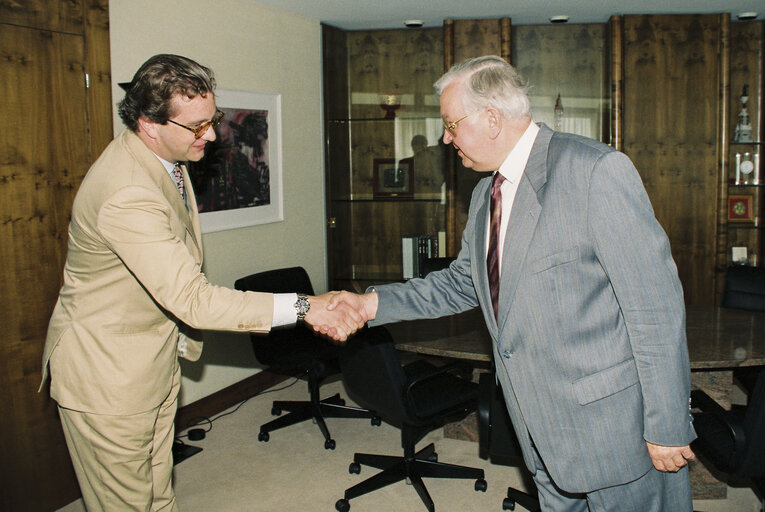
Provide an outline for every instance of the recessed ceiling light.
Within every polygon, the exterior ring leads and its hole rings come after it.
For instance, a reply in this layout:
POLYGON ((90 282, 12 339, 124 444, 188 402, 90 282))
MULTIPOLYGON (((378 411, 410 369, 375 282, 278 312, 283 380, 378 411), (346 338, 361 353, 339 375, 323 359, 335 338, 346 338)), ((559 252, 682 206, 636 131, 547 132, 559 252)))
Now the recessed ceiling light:
POLYGON ((561 23, 565 23, 569 21, 569 16, 565 15, 557 15, 549 17, 549 21, 552 23, 556 23, 560 24, 561 23))
POLYGON ((740 20, 751 20, 757 18, 758 14, 757 12, 744 12, 737 14, 737 18, 740 20))
POLYGON ((409 19, 411 20, 406 20, 404 23, 406 27, 411 28, 419 28, 423 26, 423 22, 422 20, 414 19, 409 19))

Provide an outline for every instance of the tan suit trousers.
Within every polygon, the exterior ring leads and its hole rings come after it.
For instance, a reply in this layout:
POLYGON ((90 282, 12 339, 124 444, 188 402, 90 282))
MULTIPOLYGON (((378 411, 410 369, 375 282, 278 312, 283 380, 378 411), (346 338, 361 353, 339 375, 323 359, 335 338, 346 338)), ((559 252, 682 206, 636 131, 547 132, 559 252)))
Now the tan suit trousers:
POLYGON ((88 512, 115 511, 178 511, 172 484, 172 447, 174 436, 174 420, 177 408, 177 398, 180 386, 180 367, 176 366, 172 388, 165 401, 158 407, 150 411, 133 415, 104 415, 85 413, 59 407, 59 412, 69 451, 88 512))

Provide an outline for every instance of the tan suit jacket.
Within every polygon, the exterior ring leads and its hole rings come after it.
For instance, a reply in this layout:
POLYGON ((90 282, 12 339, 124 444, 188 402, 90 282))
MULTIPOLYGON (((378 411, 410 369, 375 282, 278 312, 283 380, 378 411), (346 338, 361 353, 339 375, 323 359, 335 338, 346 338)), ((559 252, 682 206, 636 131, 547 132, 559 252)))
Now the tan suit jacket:
MULTIPOLYGON (((43 357, 43 384, 50 368, 51 395, 62 407, 90 413, 125 415, 147 411, 158 406, 169 395, 179 352, 179 330, 196 329, 250 332, 269 332, 273 314, 273 295, 236 291, 210 284, 202 272, 202 248, 196 201, 191 187, 187 186, 185 203, 162 163, 133 132, 126 130, 112 141, 88 172, 75 198, 69 230, 67 259, 64 270, 64 282, 50 322, 43 357)), ((181 342, 180 355, 195 361, 201 352, 201 342, 181 342)), ((191 183, 184 167, 185 183, 191 183)))

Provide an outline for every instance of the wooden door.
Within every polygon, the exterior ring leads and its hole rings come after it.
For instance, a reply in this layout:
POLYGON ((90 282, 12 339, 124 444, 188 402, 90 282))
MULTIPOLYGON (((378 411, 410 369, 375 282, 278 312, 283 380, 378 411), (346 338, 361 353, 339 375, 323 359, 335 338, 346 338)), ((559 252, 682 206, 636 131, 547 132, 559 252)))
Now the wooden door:
POLYGON ((47 384, 40 394, 41 358, 48 323, 61 283, 67 240, 67 229, 73 197, 91 162, 111 136, 110 83, 108 57, 108 3, 91 2, 87 9, 82 2, 62 1, 30 2, 23 8, 0 7, 3 21, 0 25, 0 82, 3 92, 0 96, 0 241, 0 310, 2 314, 0 337, 0 413, 3 419, 0 440, 2 510, 55 510, 80 496, 54 404, 49 397, 47 384), (86 31, 102 46, 89 57, 86 31), (91 88, 87 90, 85 74, 92 70, 91 88))

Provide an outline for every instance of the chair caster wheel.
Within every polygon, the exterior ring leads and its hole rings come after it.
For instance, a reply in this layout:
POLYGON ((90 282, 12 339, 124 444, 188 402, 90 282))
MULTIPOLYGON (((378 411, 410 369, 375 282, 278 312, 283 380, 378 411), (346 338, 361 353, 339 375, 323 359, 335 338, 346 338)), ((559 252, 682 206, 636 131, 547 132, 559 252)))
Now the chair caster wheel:
POLYGON ((475 488, 475 491, 486 492, 487 488, 487 483, 485 479, 479 479, 477 480, 476 480, 474 488, 475 488))
POLYGON ((270 438, 270 436, 268 432, 266 432, 261 431, 258 435, 258 440, 262 442, 268 442, 270 438))
POLYGON ((276 407, 272 407, 271 413, 273 416, 277 416, 281 415, 281 409, 276 407))
POLYGON ((361 470, 360 464, 356 462, 352 462, 349 466, 349 473, 352 474, 360 474, 360 468, 361 470))
POLYGON ((381 424, 381 418, 377 416, 375 416, 371 418, 371 425, 374 426, 380 426, 381 424))
POLYGON ((325 449, 330 450, 334 450, 336 446, 336 444, 335 440, 331 439, 327 439, 329 440, 325 440, 325 444, 324 445, 325 449))
POLYGON ((502 509, 504 510, 508 510, 512 511, 515 510, 515 501, 509 498, 505 498, 503 501, 502 505, 502 509))
POLYGON ((347 499, 341 499, 337 501, 335 505, 335 509, 339 512, 346 512, 350 509, 350 505, 347 499))

